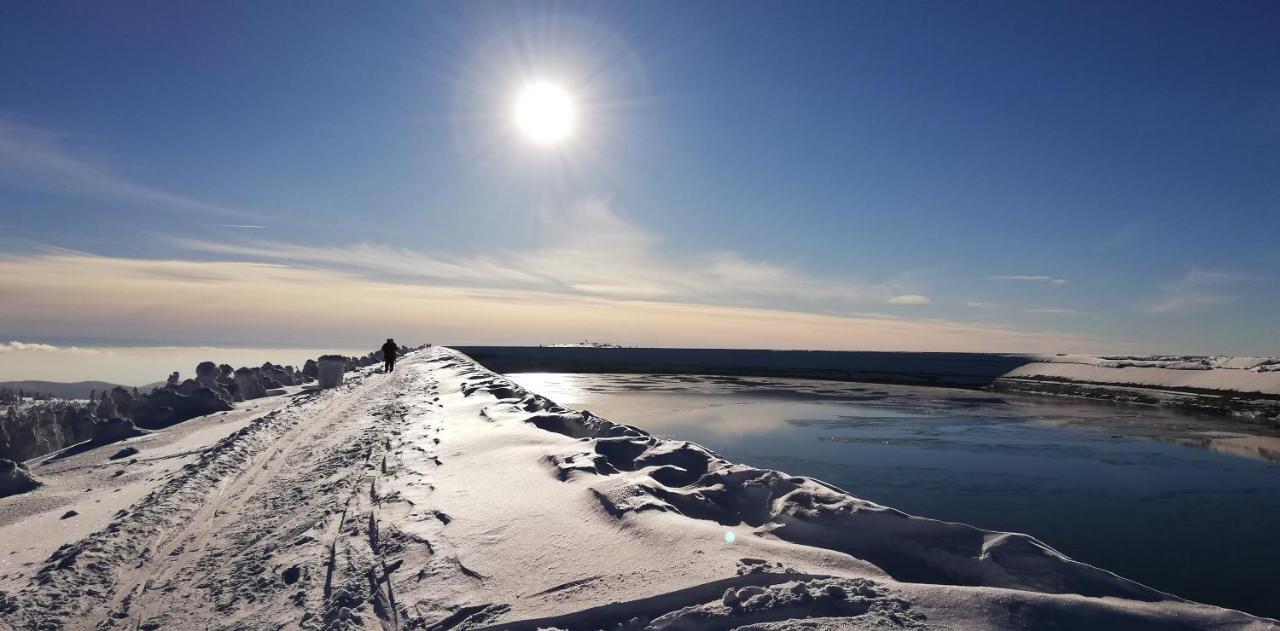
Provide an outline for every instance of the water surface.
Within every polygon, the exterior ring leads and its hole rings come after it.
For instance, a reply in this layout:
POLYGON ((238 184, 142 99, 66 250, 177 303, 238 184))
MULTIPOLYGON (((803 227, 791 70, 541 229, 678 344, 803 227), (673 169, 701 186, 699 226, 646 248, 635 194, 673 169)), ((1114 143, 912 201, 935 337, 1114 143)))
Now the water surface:
POLYGON ((510 376, 524 387, 569 407, 584 408, 613 421, 636 425, 658 435, 699 442, 733 461, 820 478, 861 497, 919 515, 999 530, 1029 533, 1070 556, 1182 597, 1280 618, 1280 549, 1275 540, 1280 518, 1280 433, 1262 426, 1155 409, 940 388, 837 383, 806 380, 699 376, 521 373, 510 376))

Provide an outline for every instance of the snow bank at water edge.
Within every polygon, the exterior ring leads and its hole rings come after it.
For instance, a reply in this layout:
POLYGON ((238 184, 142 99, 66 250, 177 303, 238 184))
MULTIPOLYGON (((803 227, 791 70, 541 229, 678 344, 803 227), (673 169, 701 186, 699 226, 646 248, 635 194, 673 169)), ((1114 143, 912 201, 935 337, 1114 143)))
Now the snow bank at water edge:
POLYGON ((31 566, 0 566, 0 626, 55 628, 156 628, 693 629, 775 629, 1276 628, 1275 622, 1185 601, 1067 558, 1035 538, 918 518, 863 500, 818 480, 732 463, 696 444, 658 439, 642 430, 556 405, 446 348, 409 354, 390 375, 368 368, 349 374, 343 385, 250 402, 259 408, 198 419, 130 440, 140 451, 129 464, 107 464, 108 454, 86 452, 48 466, 39 489, 1 501, 0 534, 4 558, 32 559, 31 566), (60 521, 69 507, 81 515, 60 521))
POLYGON ((1028 355, 1021 354, 697 349, 508 347, 465 347, 461 349, 495 372, 563 372, 689 374, 800 378, 842 381, 927 385, 1016 391, 1185 408, 1211 413, 1228 414, 1263 422, 1280 423, 1280 359, 1259 357, 1028 355))

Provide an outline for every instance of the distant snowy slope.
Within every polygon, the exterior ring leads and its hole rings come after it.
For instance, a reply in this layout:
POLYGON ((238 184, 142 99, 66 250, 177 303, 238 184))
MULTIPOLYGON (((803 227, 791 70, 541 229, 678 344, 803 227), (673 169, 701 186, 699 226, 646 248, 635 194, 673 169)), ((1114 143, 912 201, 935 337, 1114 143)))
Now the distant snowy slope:
POLYGON ((1036 357, 1036 361, 1018 367, 1006 374, 1005 378, 1050 378, 1092 383, 1135 385, 1149 388, 1209 390, 1280 395, 1280 359, 1263 357, 1137 356, 1104 356, 1064 355, 1036 357))
MULTIPOLYGON (((0 382, 0 388, 50 395, 60 398, 73 399, 87 399, 92 391, 96 391, 100 393, 121 385, 102 381, 58 382, 30 380, 14 381, 0 382)), ((124 386, 130 388, 133 386, 124 386)))

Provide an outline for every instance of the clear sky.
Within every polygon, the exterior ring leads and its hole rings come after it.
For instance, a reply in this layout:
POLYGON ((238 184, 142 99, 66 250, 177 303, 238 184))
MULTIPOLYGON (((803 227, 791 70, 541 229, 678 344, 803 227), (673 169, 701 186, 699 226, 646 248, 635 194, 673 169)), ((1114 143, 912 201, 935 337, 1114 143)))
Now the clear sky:
POLYGON ((51 346, 186 345, 364 347, 390 335, 407 342, 539 344, 585 339, 640 345, 1280 355, 1280 3, 1161 2, 630 2, 622 3, 10 2, 0 9, 0 356, 17 357, 51 346), (522 88, 538 80, 557 86, 571 99, 577 123, 563 142, 538 144, 521 134, 512 114, 522 88))

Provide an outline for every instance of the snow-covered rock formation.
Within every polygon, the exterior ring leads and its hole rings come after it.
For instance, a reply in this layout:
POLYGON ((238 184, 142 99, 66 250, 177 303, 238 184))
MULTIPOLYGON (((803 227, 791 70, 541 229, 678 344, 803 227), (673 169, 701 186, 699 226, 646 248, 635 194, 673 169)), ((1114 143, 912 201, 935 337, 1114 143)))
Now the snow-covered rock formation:
POLYGON ((27 492, 33 490, 41 484, 34 479, 25 465, 8 459, 0 459, 0 498, 27 492))
POLYGON ((215 412, 231 410, 236 402, 267 396, 269 390, 286 386, 297 386, 314 380, 288 366, 283 367, 268 363, 260 368, 245 368, 235 371, 228 364, 219 365, 206 361, 195 367, 196 379, 181 380, 180 372, 171 372, 163 386, 145 394, 118 386, 87 402, 51 399, 22 405, 10 404, 0 418, 0 456, 22 461, 89 441, 103 445, 138 433, 135 424, 144 428, 156 429, 215 412))

